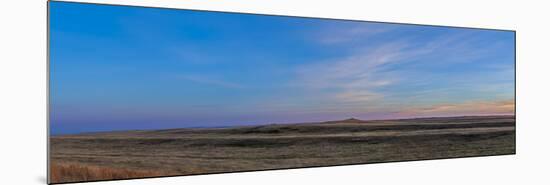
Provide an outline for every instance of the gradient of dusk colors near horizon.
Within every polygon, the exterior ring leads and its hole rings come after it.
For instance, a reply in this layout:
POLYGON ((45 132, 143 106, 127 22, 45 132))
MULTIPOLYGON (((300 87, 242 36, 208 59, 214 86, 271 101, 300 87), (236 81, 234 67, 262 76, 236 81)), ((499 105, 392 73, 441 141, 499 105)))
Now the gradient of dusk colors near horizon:
POLYGON ((118 130, 185 128, 325 121, 351 118, 366 119, 385 119, 419 117, 477 115, 513 115, 515 108, 515 33, 510 31, 488 30, 350 21, 211 12, 54 2, 50 2, 50 129, 52 134, 60 134, 118 130))

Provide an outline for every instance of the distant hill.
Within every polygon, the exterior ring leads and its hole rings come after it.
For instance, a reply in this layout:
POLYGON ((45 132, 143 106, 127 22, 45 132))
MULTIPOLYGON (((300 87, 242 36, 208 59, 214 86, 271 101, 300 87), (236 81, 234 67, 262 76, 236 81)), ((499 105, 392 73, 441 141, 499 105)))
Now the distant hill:
POLYGON ((423 130, 469 128, 490 128, 508 126, 515 126, 515 116, 461 116, 459 117, 442 117, 422 118, 404 119, 382 120, 362 120, 354 118, 350 118, 342 120, 319 122, 284 124, 270 124, 247 126, 239 126, 219 128, 180 128, 156 130, 144 130, 122 131, 88 133, 69 135, 64 135, 69 137, 90 136, 117 137, 160 137, 164 138, 177 137, 187 137, 194 134, 217 134, 236 135, 271 134, 281 135, 294 134, 304 135, 313 134, 330 134, 353 133, 380 131, 402 131, 423 130))
POLYGON ((348 118, 350 119, 338 120, 331 121, 319 122, 322 123, 364 123, 369 121, 363 120, 362 120, 354 118, 348 118))

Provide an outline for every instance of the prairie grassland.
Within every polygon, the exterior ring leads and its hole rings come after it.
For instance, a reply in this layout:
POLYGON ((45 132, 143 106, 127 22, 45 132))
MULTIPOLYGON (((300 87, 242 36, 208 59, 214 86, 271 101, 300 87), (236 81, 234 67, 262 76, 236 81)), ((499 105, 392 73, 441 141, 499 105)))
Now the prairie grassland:
POLYGON ((152 130, 108 132, 55 136, 50 139, 52 164, 77 164, 85 166, 53 166, 52 183, 94 180, 101 180, 174 175, 182 175, 259 170, 354 164, 479 156, 515 154, 515 116, 477 116, 475 117, 458 117, 365 121, 353 119, 313 123, 275 124, 221 128, 152 130))
POLYGON ((50 165, 51 181, 57 183, 67 182, 88 181, 100 180, 113 179, 123 179, 145 177, 151 177, 164 175, 161 173, 156 171, 136 170, 120 169, 107 167, 103 167, 93 166, 82 164, 58 163, 54 163, 50 165))

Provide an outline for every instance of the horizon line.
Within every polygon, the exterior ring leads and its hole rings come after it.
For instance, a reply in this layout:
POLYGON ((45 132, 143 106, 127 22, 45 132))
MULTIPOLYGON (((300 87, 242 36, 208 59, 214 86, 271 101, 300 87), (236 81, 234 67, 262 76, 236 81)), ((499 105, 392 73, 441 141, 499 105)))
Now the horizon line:
POLYGON ((59 134, 54 134, 50 133, 50 137, 53 136, 67 136, 85 134, 110 133, 118 132, 139 131, 160 131, 167 130, 190 129, 225 129, 229 128, 250 127, 256 126, 275 125, 307 124, 322 123, 345 121, 351 119, 355 119, 362 122, 375 121, 381 121, 404 120, 424 119, 443 118, 453 118, 476 117, 508 117, 513 116, 515 120, 516 114, 498 114, 476 115, 467 115, 445 116, 428 116, 422 117, 422 116, 399 118, 377 119, 360 119, 353 117, 343 119, 322 121, 296 122, 289 122, 267 123, 258 123, 243 125, 237 125, 229 126, 231 125, 223 126, 208 126, 200 127, 202 126, 188 127, 167 128, 161 129, 163 128, 157 129, 132 129, 122 130, 100 131, 82 132, 59 134))

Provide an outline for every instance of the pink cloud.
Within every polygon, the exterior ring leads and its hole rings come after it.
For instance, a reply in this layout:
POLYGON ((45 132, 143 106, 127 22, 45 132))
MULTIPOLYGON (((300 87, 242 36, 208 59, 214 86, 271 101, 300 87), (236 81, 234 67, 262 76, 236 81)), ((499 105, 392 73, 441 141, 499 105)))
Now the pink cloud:
POLYGON ((446 116, 469 115, 510 115, 514 114, 515 108, 515 100, 505 100, 501 101, 472 101, 455 104, 441 104, 423 107, 408 108, 397 113, 400 116, 412 117, 423 116, 446 116))

